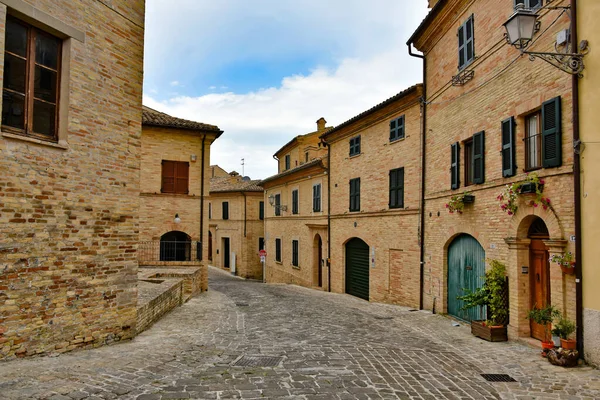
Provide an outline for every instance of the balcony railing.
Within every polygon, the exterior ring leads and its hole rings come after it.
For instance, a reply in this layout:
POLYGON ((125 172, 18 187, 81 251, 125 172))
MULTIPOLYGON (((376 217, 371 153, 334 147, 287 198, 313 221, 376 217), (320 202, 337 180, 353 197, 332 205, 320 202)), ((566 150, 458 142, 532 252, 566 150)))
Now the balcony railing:
POLYGON ((180 241, 173 242, 171 241, 145 241, 139 243, 138 250, 138 261, 142 262, 165 261, 202 261, 202 247, 201 242, 189 241, 184 242, 180 241))

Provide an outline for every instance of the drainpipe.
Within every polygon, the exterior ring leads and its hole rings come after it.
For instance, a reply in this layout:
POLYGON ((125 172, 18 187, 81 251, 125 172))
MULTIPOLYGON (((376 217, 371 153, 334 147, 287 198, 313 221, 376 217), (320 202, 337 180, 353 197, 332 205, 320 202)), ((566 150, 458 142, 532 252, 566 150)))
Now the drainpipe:
POLYGON ((327 161, 327 166, 326 170, 327 174, 327 195, 328 199, 327 218, 328 223, 327 224, 328 229, 327 233, 328 243, 327 257, 328 277, 328 292, 331 292, 331 256, 330 258, 331 250, 331 183, 331 164, 330 160, 331 154, 331 146, 325 139, 321 138, 322 145, 328 148, 327 161))
POLYGON ((241 191, 240 193, 243 195, 244 199, 244 237, 248 236, 247 235, 247 198, 245 192, 241 191))
MULTIPOLYGON (((583 311, 582 272, 582 264, 581 241, 582 236, 581 227, 581 184, 580 143, 579 102, 579 77, 574 74, 572 78, 573 110, 572 118, 573 122, 574 167, 574 186, 575 230, 576 242, 575 240, 576 278, 576 324, 577 328, 576 332, 577 346, 581 358, 584 358, 583 311)), ((571 41, 572 49, 578 49, 577 12, 577 0, 571 0, 571 41)))
POLYGON ((420 289, 419 306, 421 310, 424 308, 424 277, 425 259, 424 248, 425 226, 425 212, 424 208, 425 204, 426 150, 427 116, 427 112, 426 70, 426 59, 424 55, 416 54, 412 52, 412 43, 407 43, 409 56, 422 59, 423 69, 423 85, 422 108, 422 126, 421 139, 422 143, 421 166, 421 175, 420 218, 420 289))
MULTIPOLYGON (((205 158, 205 143, 206 135, 203 135, 202 143, 201 158, 201 190, 200 213, 200 244, 203 248, 203 233, 204 211, 204 196, 205 164, 204 166, 205 158)), ((203 251, 201 248, 200 254, 201 262, 203 258, 203 251)))
POLYGON ((273 155, 273 160, 274 158, 277 162, 278 172, 278 174, 281 173, 280 168, 279 160, 276 155, 273 155))

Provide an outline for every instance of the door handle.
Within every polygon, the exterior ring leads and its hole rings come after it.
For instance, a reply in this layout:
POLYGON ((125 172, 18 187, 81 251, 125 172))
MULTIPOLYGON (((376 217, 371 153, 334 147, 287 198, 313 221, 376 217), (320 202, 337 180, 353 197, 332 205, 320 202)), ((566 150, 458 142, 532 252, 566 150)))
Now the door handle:
POLYGON ((540 280, 540 274, 538 273, 536 275, 537 281, 539 284, 540 280))

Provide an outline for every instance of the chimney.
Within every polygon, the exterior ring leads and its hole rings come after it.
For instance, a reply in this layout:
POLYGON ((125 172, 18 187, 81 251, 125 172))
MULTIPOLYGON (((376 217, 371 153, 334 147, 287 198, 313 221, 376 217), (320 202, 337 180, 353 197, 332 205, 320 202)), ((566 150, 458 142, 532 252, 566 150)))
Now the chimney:
POLYGON ((323 131, 325 129, 326 123, 327 121, 322 117, 315 123, 317 123, 318 131, 323 131))
POLYGON ((440 0, 428 0, 429 6, 429 8, 433 8, 438 2, 440 0))

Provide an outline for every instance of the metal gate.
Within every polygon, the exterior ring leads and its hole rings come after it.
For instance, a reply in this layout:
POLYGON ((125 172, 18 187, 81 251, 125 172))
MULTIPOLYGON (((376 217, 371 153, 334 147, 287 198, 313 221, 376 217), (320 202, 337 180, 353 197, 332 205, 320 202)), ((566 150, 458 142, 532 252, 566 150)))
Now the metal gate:
POLYGON ((365 242, 357 238, 353 238, 346 245, 346 293, 369 301, 369 247, 365 242))
POLYGON ((486 311, 477 307, 466 310, 460 310, 463 306, 464 302, 457 299, 457 296, 461 296, 465 294, 464 289, 475 290, 483 285, 485 272, 485 252, 483 248, 476 239, 469 235, 464 234, 457 237, 450 245, 448 252, 448 314, 466 321, 479 320, 486 320, 486 311))

